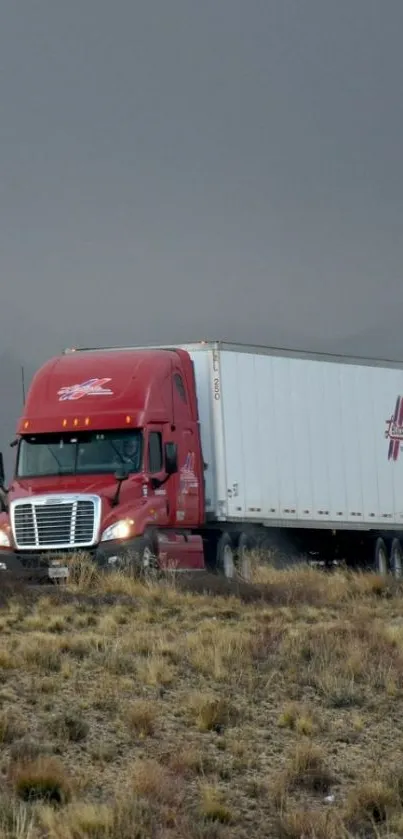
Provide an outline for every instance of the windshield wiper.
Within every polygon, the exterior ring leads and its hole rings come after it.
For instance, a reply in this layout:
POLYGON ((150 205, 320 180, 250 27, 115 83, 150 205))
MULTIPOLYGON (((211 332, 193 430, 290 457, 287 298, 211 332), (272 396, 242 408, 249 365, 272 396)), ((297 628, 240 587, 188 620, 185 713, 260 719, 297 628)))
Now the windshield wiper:
POLYGON ((51 454, 56 462, 58 467, 58 470, 57 475, 60 476, 64 474, 62 465, 56 455, 52 449, 50 445, 46 445, 48 450, 51 454))
POLYGON ((118 449, 112 441, 113 440, 107 439, 107 441, 108 443, 116 454, 119 459, 120 463, 124 464, 124 460, 121 454, 118 449))

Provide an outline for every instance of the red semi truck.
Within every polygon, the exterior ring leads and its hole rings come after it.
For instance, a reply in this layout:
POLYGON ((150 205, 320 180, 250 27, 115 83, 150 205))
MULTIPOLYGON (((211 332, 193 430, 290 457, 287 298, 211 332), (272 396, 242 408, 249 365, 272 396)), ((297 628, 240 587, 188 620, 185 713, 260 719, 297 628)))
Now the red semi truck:
POLYGON ((0 569, 53 578, 68 574, 63 556, 84 550, 100 565, 116 565, 124 558, 137 556, 144 567, 155 561, 160 568, 173 564, 184 571, 213 567, 232 577, 237 569, 247 575, 247 550, 259 544, 328 563, 343 560, 400 575, 402 566, 403 502, 403 466, 399 457, 403 432, 403 370, 399 363, 336 357, 218 343, 201 343, 170 347, 118 348, 69 350, 45 363, 33 378, 17 428, 16 469, 0 517, 0 569))

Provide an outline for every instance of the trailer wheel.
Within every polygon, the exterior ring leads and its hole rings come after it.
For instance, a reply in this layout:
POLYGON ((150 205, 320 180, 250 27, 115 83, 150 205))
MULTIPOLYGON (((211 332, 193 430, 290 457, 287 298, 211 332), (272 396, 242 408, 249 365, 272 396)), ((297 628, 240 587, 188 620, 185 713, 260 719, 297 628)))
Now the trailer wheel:
POLYGON ((252 575, 252 563, 249 554, 253 547, 253 542, 247 533, 241 533, 238 542, 237 556, 236 565, 238 573, 243 580, 250 582, 252 575))
POLYGON ((403 572, 403 552, 401 544, 398 538, 394 538, 392 542, 391 550, 390 555, 390 566, 393 576, 398 579, 402 578, 403 572))
POLYGON ((389 573, 389 566, 388 553, 385 542, 380 536, 376 541, 374 549, 374 569, 376 573, 380 575, 385 576, 389 573))
POLYGON ((216 567, 219 573, 221 573, 228 579, 233 579, 235 576, 235 569, 234 552, 231 539, 228 533, 223 533, 217 542, 216 553, 216 567))

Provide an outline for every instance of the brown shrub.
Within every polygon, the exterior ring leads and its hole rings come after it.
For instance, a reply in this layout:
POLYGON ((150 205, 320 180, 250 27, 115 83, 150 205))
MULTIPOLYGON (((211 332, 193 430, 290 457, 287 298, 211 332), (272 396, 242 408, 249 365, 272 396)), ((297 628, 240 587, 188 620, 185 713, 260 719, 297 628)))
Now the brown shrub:
POLYGON ((50 730, 55 736, 72 742, 79 742, 83 741, 87 738, 89 731, 89 724, 83 719, 81 715, 72 711, 66 711, 52 718, 50 722, 50 730))
POLYGON ((15 764, 11 767, 10 774, 12 785, 18 797, 26 801, 44 800, 57 804, 64 804, 70 799, 72 790, 70 778, 60 761, 51 757, 40 757, 33 760, 15 764))
POLYGON ((386 822, 399 803, 397 792, 391 785, 387 784, 381 779, 375 779, 358 784, 350 793, 348 797, 346 811, 346 822, 354 829, 362 829, 369 826, 386 822))
POLYGON ((180 789, 177 778, 163 765, 152 759, 139 760, 135 763, 130 776, 130 789, 139 797, 161 804, 173 804, 177 802, 180 789))

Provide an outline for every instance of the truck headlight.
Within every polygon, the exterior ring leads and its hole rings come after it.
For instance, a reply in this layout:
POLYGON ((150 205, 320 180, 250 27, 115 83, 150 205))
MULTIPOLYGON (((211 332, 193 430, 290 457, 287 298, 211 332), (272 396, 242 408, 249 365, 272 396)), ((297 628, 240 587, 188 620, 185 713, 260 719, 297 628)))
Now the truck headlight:
POLYGON ((11 546, 10 544, 10 540, 9 536, 5 530, 1 529, 0 530, 0 548, 7 548, 11 546))
POLYGON ((128 538, 133 532, 133 528, 134 522, 130 519, 122 519, 112 524, 103 531, 101 538, 102 542, 106 541, 115 540, 123 540, 128 538))

